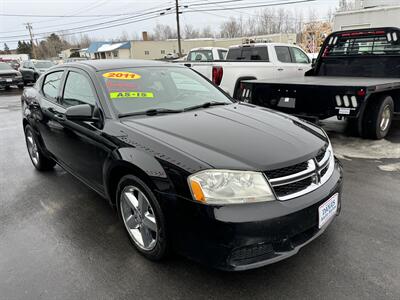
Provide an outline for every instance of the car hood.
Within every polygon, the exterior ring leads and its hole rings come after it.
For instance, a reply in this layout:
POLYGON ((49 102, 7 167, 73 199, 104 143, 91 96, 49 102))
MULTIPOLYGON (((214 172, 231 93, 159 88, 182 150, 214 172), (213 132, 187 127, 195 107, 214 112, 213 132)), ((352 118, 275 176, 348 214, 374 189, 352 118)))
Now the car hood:
POLYGON ((20 72, 15 70, 11 70, 12 69, 8 70, 0 70, 0 75, 7 75, 5 74, 9 75, 11 74, 14 75, 20 75, 20 72))
POLYGON ((151 137, 170 147, 202 161, 212 167, 245 170, 264 170, 280 168, 302 162, 314 156, 328 142, 322 130, 317 127, 281 113, 276 113, 264 108, 243 104, 233 104, 221 107, 215 107, 182 113, 164 115, 135 117, 123 120, 122 123, 141 133, 151 137))

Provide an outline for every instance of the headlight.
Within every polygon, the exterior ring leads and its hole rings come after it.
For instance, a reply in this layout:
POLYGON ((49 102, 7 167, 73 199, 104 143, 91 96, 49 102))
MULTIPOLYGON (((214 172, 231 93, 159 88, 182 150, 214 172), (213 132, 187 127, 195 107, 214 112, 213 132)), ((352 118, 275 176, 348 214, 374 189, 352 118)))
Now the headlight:
POLYGON ((189 176, 188 180, 192 195, 195 200, 208 204, 214 204, 218 205, 248 203, 271 201, 275 200, 275 197, 264 175, 258 172, 225 170, 206 170, 189 176))

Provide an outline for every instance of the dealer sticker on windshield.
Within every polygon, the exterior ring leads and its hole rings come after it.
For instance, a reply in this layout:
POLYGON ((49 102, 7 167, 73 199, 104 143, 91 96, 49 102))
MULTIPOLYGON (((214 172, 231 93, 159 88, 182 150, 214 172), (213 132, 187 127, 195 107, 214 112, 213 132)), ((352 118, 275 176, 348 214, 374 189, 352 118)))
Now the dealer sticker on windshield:
POLYGON ((111 99, 130 98, 154 98, 154 94, 151 92, 143 92, 132 91, 128 92, 112 92, 110 93, 110 97, 111 99))
POLYGON ((328 200, 319 207, 319 228, 321 228, 332 218, 333 218, 337 211, 339 194, 335 194, 328 200))
POLYGON ((124 80, 136 80, 141 78, 141 75, 131 72, 109 72, 104 74, 103 73, 103 77, 111 79, 124 80))

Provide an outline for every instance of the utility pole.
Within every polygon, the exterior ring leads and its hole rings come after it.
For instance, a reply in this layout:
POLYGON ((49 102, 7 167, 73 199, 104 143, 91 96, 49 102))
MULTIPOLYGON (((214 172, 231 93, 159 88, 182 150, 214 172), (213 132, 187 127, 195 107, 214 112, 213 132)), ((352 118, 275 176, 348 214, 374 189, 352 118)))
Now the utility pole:
POLYGON ((36 56, 35 44, 34 46, 33 38, 32 27, 31 23, 25 23, 26 27, 26 29, 28 29, 30 37, 31 44, 32 50, 32 55, 34 59, 38 58, 36 56))
POLYGON ((176 14, 177 28, 178 44, 178 51, 179 57, 182 57, 181 44, 180 28, 179 13, 179 7, 178 0, 175 0, 176 4, 176 14))

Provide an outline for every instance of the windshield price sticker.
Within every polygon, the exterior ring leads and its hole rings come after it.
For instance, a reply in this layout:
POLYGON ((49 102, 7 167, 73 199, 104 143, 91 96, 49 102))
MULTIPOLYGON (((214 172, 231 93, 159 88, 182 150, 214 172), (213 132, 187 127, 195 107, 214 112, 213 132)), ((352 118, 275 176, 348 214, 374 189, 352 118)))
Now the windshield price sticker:
POLYGON ((135 73, 129 72, 110 72, 103 74, 103 77, 112 79, 123 80, 136 80, 141 78, 141 75, 135 73))
POLYGON ((130 98, 154 98, 154 94, 151 92, 138 92, 133 91, 129 92, 112 92, 110 93, 110 97, 111 99, 130 98))

